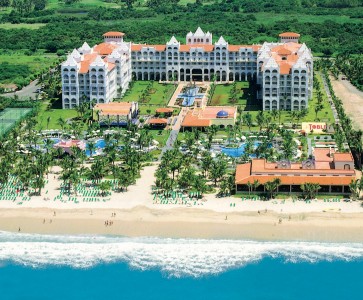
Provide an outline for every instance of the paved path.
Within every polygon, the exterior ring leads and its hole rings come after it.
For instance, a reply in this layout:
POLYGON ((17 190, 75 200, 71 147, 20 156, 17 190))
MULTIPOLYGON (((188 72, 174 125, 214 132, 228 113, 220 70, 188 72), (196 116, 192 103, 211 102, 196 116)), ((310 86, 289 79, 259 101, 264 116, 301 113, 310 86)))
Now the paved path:
POLYGON ((9 97, 14 97, 16 94, 20 99, 25 98, 30 98, 35 99, 37 94, 36 95, 36 90, 41 87, 38 84, 38 80, 34 80, 28 85, 22 88, 21 90, 14 92, 3 94, 0 96, 9 97))
POLYGON ((307 140, 307 145, 308 149, 307 152, 308 156, 312 155, 312 147, 311 138, 308 137, 307 140))
POLYGON ((182 108, 180 111, 179 115, 177 116, 177 120, 175 124, 173 125, 168 139, 165 146, 163 147, 162 152, 163 153, 168 150, 171 150, 173 147, 173 145, 176 140, 181 127, 182 120, 183 120, 185 115, 188 110, 188 108, 182 108))

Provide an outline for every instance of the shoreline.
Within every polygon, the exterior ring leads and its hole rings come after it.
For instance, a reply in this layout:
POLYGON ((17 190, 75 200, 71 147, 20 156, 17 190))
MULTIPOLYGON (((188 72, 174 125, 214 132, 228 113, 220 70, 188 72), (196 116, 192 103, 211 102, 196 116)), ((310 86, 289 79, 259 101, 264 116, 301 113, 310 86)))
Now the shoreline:
POLYGON ((187 238, 204 239, 221 239, 244 240, 271 241, 345 242, 363 242, 363 213, 317 212, 311 213, 279 213, 271 211, 263 212, 217 212, 212 210, 179 208, 171 209, 152 209, 141 206, 130 209, 92 209, 56 210, 48 208, 32 208, 0 209, 0 231, 17 232, 21 227, 21 233, 76 235, 109 235, 131 237, 187 238), (105 226, 105 220, 114 222, 112 226, 105 226), (111 216, 116 213, 115 217, 111 216))

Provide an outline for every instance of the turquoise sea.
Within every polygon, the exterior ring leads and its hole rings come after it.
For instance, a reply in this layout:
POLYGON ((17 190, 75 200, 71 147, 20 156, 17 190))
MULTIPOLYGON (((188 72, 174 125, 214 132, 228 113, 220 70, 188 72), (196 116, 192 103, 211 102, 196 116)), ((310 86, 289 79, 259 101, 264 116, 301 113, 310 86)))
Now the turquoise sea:
POLYGON ((363 271, 363 243, 339 243, 277 242, 215 240, 105 237, 101 236, 49 236, 0 232, 0 300, 17 299, 174 299, 274 299, 278 300, 319 299, 363 299, 362 285, 363 271))

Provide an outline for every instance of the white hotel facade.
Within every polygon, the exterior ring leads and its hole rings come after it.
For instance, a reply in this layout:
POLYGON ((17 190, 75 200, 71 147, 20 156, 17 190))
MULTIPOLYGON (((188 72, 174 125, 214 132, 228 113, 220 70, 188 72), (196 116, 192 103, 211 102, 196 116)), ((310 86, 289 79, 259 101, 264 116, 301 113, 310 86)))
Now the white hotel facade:
POLYGON ((62 64, 62 92, 63 108, 73 108, 83 102, 107 103, 120 96, 126 91, 132 79, 142 80, 171 81, 212 81, 223 82, 255 80, 258 86, 257 101, 262 101, 263 110, 283 109, 288 110, 299 110, 307 107, 313 91, 313 60, 311 52, 305 44, 299 44, 299 34, 288 32, 280 34, 280 43, 265 43, 261 45, 229 45, 222 36, 213 44, 211 32, 204 33, 199 27, 195 33, 189 32, 186 37, 186 45, 182 44, 173 37, 164 45, 158 45, 136 44, 123 41, 124 34, 120 32, 110 32, 103 34, 104 42, 91 48, 86 42, 79 48, 74 50, 62 64))

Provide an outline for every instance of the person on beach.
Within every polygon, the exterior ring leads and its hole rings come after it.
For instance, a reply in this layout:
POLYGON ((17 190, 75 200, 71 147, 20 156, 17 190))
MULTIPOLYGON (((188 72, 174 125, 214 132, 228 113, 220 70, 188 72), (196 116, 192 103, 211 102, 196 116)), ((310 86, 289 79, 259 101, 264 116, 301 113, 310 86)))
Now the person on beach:
POLYGON ((21 228, 19 226, 18 232, 22 231, 21 230, 21 228))
POLYGON ((279 224, 283 223, 282 222, 282 219, 280 217, 279 219, 279 224))
POLYGON ((56 213, 55 210, 53 216, 56 216, 56 213))
POLYGON ((45 219, 43 219, 43 224, 45 224, 45 219))

